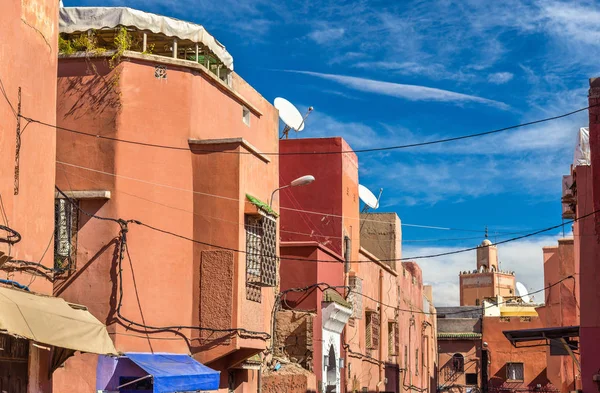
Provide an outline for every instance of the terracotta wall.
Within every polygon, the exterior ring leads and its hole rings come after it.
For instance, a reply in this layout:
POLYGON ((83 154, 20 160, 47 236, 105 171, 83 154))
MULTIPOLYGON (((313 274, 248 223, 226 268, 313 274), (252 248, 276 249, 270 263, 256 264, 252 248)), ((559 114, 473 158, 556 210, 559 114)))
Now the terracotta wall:
MULTIPOLYGON (((580 309, 576 282, 580 279, 575 265, 574 250, 574 238, 559 239, 557 246, 543 247, 544 263, 544 286, 548 287, 571 275, 573 279, 564 281, 545 290, 545 305, 536 309, 544 327, 578 326, 580 309)), ((563 392, 576 390, 580 383, 578 373, 574 374, 575 366, 571 358, 567 356, 550 356, 550 349, 546 348, 547 374, 552 383, 563 392)))
MULTIPOLYGON (((597 374, 600 367, 600 322, 600 287, 598 283, 600 275, 600 267, 598 263, 600 256, 600 215, 594 214, 593 218, 583 219, 575 225, 581 244, 579 252, 581 280, 580 286, 581 302, 581 322, 580 335, 582 370, 582 383, 584 392, 594 392, 598 389, 593 381, 593 375, 597 374)), ((589 122, 591 157, 591 170, 576 168, 577 176, 577 217, 581 217, 600 209, 600 145, 600 83, 600 79, 593 77, 590 81, 589 102, 589 122)))
POLYGON ((465 393, 468 387, 466 384, 466 374, 474 372, 477 376, 477 386, 481 387, 481 339, 469 340, 463 340, 453 339, 451 340, 439 340, 439 390, 455 393, 465 393), (464 362, 464 372, 455 372, 454 366, 452 361, 455 354, 459 354, 463 356, 464 362))
MULTIPOLYGON (((22 117, 19 122, 21 131, 18 176, 15 176, 15 162, 17 138, 17 120, 11 106, 18 112, 18 89, 21 88, 21 115, 55 125, 58 13, 58 2, 51 0, 8 0, 2 3, 2 22, 0 26, 0 77, 6 96, 0 95, 0 178, 0 191, 3 213, 0 223, 17 231, 22 237, 20 242, 11 246, 0 242, 0 250, 16 259, 42 263, 48 267, 53 267, 54 197, 54 167, 56 134, 53 128, 34 123, 28 124, 22 117), (15 196, 15 178, 18 178, 18 192, 15 196)), ((32 275, 15 272, 11 263, 11 274, 3 273, 1 278, 14 280, 31 287, 35 291, 49 294, 52 290, 52 282, 41 277, 32 281, 32 275)))
MULTIPOLYGON (((21 235, 21 241, 13 245, 0 242, 0 251, 11 256, 15 259, 41 263, 48 268, 54 267, 54 169, 56 134, 54 128, 34 123, 28 123, 23 117, 19 120, 21 133, 18 169, 16 171, 17 129, 17 119, 13 110, 17 112, 19 103, 18 92, 21 87, 21 115, 53 125, 56 121, 56 84, 58 17, 58 0, 7 0, 2 2, 2 21, 0 29, 0 81, 6 96, 0 94, 0 189, 0 224, 15 230, 21 235), (15 196, 15 182, 18 178, 18 192, 15 196)), ((29 379, 28 392, 50 392, 52 387, 48 377, 49 352, 30 346, 29 379)), ((0 271, 0 277, 28 285, 33 291, 46 294, 52 294, 52 282, 44 277, 22 272, 22 265, 8 263, 0 271)), ((2 231, 3 238, 6 232, 2 231)))
MULTIPOLYGON (((546 349, 544 345, 525 348, 515 348, 506 338, 502 332, 508 330, 534 329, 544 327, 539 317, 484 317, 482 323, 483 336, 482 341, 488 344, 486 348, 489 352, 489 392, 498 392, 506 389, 520 391, 558 391, 557 387, 553 386, 547 377, 546 362, 546 349), (507 366, 511 362, 524 364, 524 381, 512 381, 507 379, 507 366)), ((533 342, 528 345, 544 344, 533 342)))
MULTIPOLYGON (((171 64, 167 68, 167 80, 155 79, 154 74, 155 62, 128 58, 115 69, 109 68, 105 59, 71 59, 60 59, 59 70, 57 118, 60 125, 90 133, 139 142, 180 147, 184 150, 165 149, 111 141, 59 131, 57 151, 57 185, 64 190, 107 190, 111 192, 111 200, 81 201, 82 208, 98 215, 131 219, 201 242, 196 243, 134 224, 129 224, 128 245, 131 258, 123 262, 123 300, 121 314, 134 321, 153 326, 176 326, 187 325, 223 329, 242 327, 259 332, 269 332, 274 288, 263 288, 261 304, 246 300, 245 255, 231 250, 245 250, 244 214, 247 208, 246 193, 266 202, 278 183, 278 162, 275 156, 268 157, 260 152, 278 152, 277 112, 269 103, 234 73, 233 86, 259 113, 252 112, 249 126, 242 121, 243 103, 198 69, 171 64), (202 140, 205 144, 188 143, 190 139, 202 140)), ((198 331, 185 328, 169 332, 147 334, 120 321, 116 314, 118 301, 116 245, 119 228, 118 224, 82 217, 78 239, 77 272, 56 286, 55 292, 67 300, 90 305, 90 311, 107 325, 118 349, 124 351, 158 351, 188 353, 222 371, 222 389, 228 388, 228 368, 265 348, 265 340, 243 339, 227 334, 200 335, 198 331)), ((244 370, 234 372, 235 390, 241 392, 257 384, 257 372, 244 370)), ((69 386, 70 374, 83 372, 80 364, 67 362, 62 379, 54 387, 59 392, 69 386)), ((86 366, 89 377, 83 384, 92 385, 93 372, 86 366)))

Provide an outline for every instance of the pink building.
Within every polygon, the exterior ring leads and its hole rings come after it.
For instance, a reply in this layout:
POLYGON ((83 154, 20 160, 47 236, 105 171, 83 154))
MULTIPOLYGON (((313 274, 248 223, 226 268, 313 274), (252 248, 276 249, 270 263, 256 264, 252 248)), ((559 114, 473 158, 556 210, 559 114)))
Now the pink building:
POLYGON ((104 325, 94 318, 83 305, 72 304, 52 296, 53 280, 65 272, 55 265, 53 241, 55 232, 54 186, 56 133, 53 127, 56 121, 56 88, 58 21, 58 0, 7 0, 2 3, 2 22, 0 26, 0 92, 0 169, 0 318, 0 391, 8 393, 26 393, 51 392, 53 372, 78 351, 103 354, 117 354, 104 325))
MULTIPOLYGON (((278 218, 265 203, 278 184, 278 160, 275 154, 279 150, 277 110, 233 71, 233 59, 221 44, 201 26, 125 8, 92 8, 61 9, 63 39, 58 70, 58 119, 56 180, 59 188, 83 210, 97 216, 134 220, 126 224, 94 218, 73 210, 74 203, 57 194, 70 219, 66 226, 72 234, 73 244, 61 257, 72 273, 55 283, 55 293, 67 300, 89 304, 91 313, 106 323, 116 348, 127 357, 116 360, 89 355, 67 362, 55 379, 54 392, 110 390, 151 374, 132 353, 187 355, 218 373, 215 386, 188 386, 185 390, 208 390, 256 392, 260 375, 260 354, 268 347, 271 315, 277 282, 278 218)), ((147 378, 128 387, 139 389, 149 387, 147 378)))
POLYGON ((274 347, 275 360, 282 362, 284 371, 270 371, 262 390, 274 393, 285 382, 289 392, 301 393, 319 390, 325 392, 399 392, 406 389, 426 390, 434 386, 437 351, 434 310, 431 300, 431 289, 423 287, 420 268, 413 262, 399 263, 401 256, 401 235, 400 222, 396 214, 359 214, 358 182, 358 160, 342 138, 282 140, 279 151, 289 153, 280 157, 280 185, 287 185, 294 179, 307 174, 315 176, 316 181, 307 187, 284 190, 281 194, 281 288, 284 294, 276 320, 274 347), (291 153, 308 151, 318 153, 313 155, 291 153), (340 152, 321 155, 317 152, 340 152))

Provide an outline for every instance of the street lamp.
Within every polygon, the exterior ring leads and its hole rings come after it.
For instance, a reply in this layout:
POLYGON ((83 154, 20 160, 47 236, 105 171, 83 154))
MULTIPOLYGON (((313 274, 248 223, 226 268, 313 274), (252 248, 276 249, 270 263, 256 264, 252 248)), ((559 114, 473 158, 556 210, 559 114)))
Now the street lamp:
POLYGON ((272 207, 272 204, 275 193, 280 190, 283 189, 290 187, 303 186, 311 183, 315 181, 315 177, 311 175, 305 175, 294 180, 289 184, 278 188, 273 191, 271 197, 269 206, 272 207))

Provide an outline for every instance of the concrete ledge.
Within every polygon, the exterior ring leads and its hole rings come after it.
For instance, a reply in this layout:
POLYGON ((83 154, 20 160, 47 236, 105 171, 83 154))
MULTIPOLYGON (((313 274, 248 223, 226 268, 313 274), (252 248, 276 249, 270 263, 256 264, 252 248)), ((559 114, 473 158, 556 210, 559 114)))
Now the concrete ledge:
MULTIPOLYGON (((63 191, 63 193, 67 195, 67 197, 74 199, 81 200, 100 199, 107 200, 111 199, 111 192, 107 190, 90 190, 86 191, 63 191)), ((55 198, 63 199, 65 197, 61 194, 55 191, 55 198)))
MULTIPOLYGON (((265 162, 270 164, 271 160, 268 156, 263 154, 255 147, 246 140, 240 137, 235 138, 213 139, 189 139, 188 142, 191 147, 192 152, 194 150, 194 146, 209 146, 231 144, 238 144, 251 153, 265 162)), ((211 150, 204 152, 213 152, 211 150)), ((213 150, 216 152, 219 150, 213 150)))

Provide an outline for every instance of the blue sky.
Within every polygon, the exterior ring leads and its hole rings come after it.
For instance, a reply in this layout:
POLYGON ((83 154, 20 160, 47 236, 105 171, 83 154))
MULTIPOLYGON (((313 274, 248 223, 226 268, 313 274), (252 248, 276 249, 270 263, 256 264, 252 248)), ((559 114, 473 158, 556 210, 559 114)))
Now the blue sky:
MULTIPOLYGON (((302 109, 315 106, 300 137, 342 135, 355 149, 417 142, 478 132, 564 113, 587 105, 588 77, 600 76, 600 63, 594 53, 600 53, 600 3, 591 1, 491 1, 475 0, 305 2, 301 1, 232 0, 187 2, 170 0, 64 0, 65 6, 80 5, 127 6, 199 23, 225 45, 234 58, 235 69, 269 101, 282 95, 302 109)), ((477 230, 477 232, 403 228, 405 256, 474 246, 478 239, 422 241, 426 240, 483 236, 485 225, 499 241, 511 236, 504 232, 527 231, 561 223, 561 175, 568 173, 578 128, 587 125, 587 112, 566 119, 483 138, 393 152, 360 154, 360 182, 375 191, 384 187, 380 210, 396 211, 404 223, 477 230)), ((558 232, 534 239, 500 246, 499 254, 504 268, 517 271, 518 277, 532 290, 543 287, 541 245, 555 243, 558 232)), ((440 258, 422 263, 425 281, 434 284, 437 305, 458 302, 458 271, 475 268, 474 252, 450 258, 440 258)))

